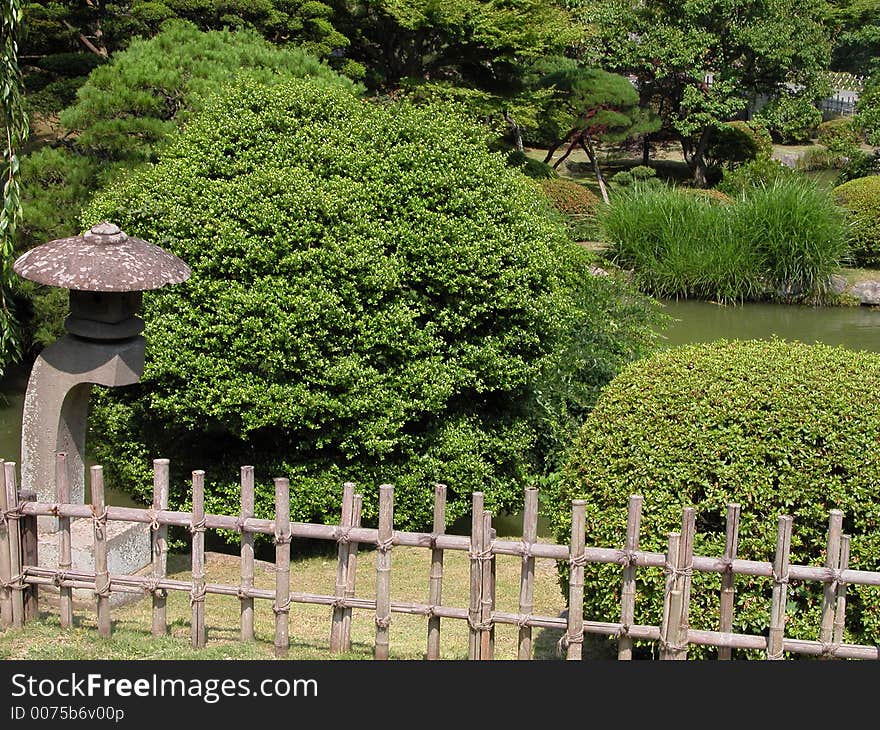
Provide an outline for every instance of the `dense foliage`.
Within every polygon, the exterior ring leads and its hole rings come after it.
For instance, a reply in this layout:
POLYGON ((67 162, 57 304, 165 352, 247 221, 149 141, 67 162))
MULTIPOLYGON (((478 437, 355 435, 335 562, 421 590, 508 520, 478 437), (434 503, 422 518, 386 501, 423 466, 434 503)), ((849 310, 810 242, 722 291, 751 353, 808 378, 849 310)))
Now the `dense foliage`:
POLYGON ((770 185, 779 180, 790 180, 796 178, 796 171, 777 160, 770 158, 758 158, 739 167, 732 171, 726 171, 716 189, 732 197, 740 197, 748 194, 755 189, 770 185))
POLYGON ((735 169, 740 166, 755 159, 771 158, 773 149, 771 136, 764 126, 756 122, 733 121, 725 123, 713 131, 706 152, 706 159, 708 164, 716 166, 722 166, 729 170, 735 169))
MULTIPOLYGON (((447 108, 368 104, 338 86, 289 81, 268 86, 246 79, 212 102, 161 155, 159 162, 104 192, 88 210, 84 224, 111 218, 128 231, 171 249, 194 269, 187 284, 145 298, 149 356, 142 383, 125 393, 108 393, 94 411, 99 457, 118 482, 135 491, 147 488, 150 458, 169 456, 178 476, 198 467, 207 468, 213 509, 235 512, 238 502, 238 466, 256 464, 262 510, 271 504, 270 476, 287 475, 292 479, 293 519, 323 521, 337 509, 342 481, 355 480, 364 492, 366 518, 374 516, 378 483, 395 483, 395 525, 423 527, 431 521, 432 482, 450 485, 449 520, 467 511, 469 492, 480 488, 495 509, 519 504, 523 482, 538 475, 621 362, 637 354, 649 337, 649 317, 640 298, 615 283, 589 278, 587 254, 570 242, 532 183, 485 149, 482 133, 447 108)), ((177 480, 173 500, 180 505, 187 488, 177 480)))
MULTIPOLYGON (((628 495, 644 495, 640 549, 665 553, 667 533, 680 528, 682 506, 694 506, 697 520, 695 555, 722 556, 724 547, 726 503, 741 504, 738 558, 773 561, 778 514, 794 516, 791 564, 823 565, 829 509, 844 510, 844 531, 852 536, 850 567, 871 570, 880 568, 879 502, 875 486, 880 474, 876 445, 880 435, 880 404, 874 395, 880 387, 880 356, 839 348, 774 341, 718 342, 666 350, 630 366, 605 389, 576 442, 564 480, 548 496, 556 539, 567 543, 570 533, 570 499, 587 499, 587 545, 611 547, 624 544, 628 495)), ((765 635, 770 608, 770 579, 737 577, 734 626, 737 632, 765 635)), ((620 606, 620 567, 587 565, 584 610, 591 620, 618 621, 620 606)), ((880 629, 880 590, 850 586, 847 592, 846 641, 873 644, 880 629)), ((822 585, 795 583, 789 586, 785 636, 817 639, 822 585)), ((717 630, 719 576, 694 573, 689 622, 694 629, 717 630)), ((662 612, 664 576, 661 570, 640 569, 634 623, 659 625, 662 612)), ((692 653, 707 652, 691 646, 692 653)))
POLYGON ((795 93, 784 93, 772 100, 759 110, 756 116, 767 127, 775 141, 786 145, 806 143, 823 119, 822 115, 807 92, 795 93))
POLYGON ((872 175, 848 181, 834 189, 834 194, 837 201, 847 212, 853 256, 857 265, 872 267, 880 265, 880 175, 872 175))
POLYGON ((831 274, 838 270, 848 251, 842 215, 829 194, 808 181, 790 178, 757 188, 733 203, 723 206, 662 186, 635 185, 621 192, 608 208, 600 212, 600 223, 615 262, 635 270, 635 279, 648 291, 665 296, 697 296, 725 302, 771 296, 786 299, 809 298, 824 295, 831 274))

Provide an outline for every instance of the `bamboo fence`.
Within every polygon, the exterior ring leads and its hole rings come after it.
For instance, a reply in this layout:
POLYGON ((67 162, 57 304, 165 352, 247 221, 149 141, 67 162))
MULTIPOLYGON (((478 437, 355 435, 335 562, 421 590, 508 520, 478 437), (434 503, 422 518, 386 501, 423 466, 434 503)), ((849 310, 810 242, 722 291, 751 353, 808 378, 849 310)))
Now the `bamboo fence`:
MULTIPOLYGON (((38 586, 59 587, 62 626, 70 626, 70 598, 73 588, 94 591, 99 636, 111 635, 109 595, 114 592, 152 595, 152 635, 167 634, 165 597, 170 590, 190 593, 192 646, 205 647, 205 595, 237 596, 241 603, 241 640, 253 641, 254 601, 271 601, 275 617, 274 654, 286 657, 290 641, 290 614, 295 603, 330 607, 330 652, 345 652, 351 647, 351 611, 371 611, 375 618, 375 659, 389 658, 394 614, 422 615, 426 621, 426 659, 440 658, 441 619, 465 620, 469 628, 469 660, 494 659, 494 630, 500 624, 519 627, 518 659, 532 659, 532 628, 560 629, 567 659, 581 660, 586 633, 617 638, 619 659, 632 659, 633 641, 656 643, 662 659, 685 660, 690 646, 717 647, 719 659, 730 659, 733 649, 763 652, 769 660, 797 654, 829 658, 879 659, 880 647, 843 642, 848 585, 880 586, 880 572, 849 569, 850 537, 842 533, 843 513, 831 510, 824 566, 790 565, 792 535, 792 517, 782 516, 778 519, 776 552, 772 562, 737 559, 740 505, 728 505, 724 555, 717 557, 694 555, 695 515, 692 507, 683 508, 680 531, 669 533, 666 553, 639 550, 642 496, 630 496, 623 548, 585 546, 585 500, 573 501, 571 542, 565 545, 537 541, 538 490, 526 489, 522 540, 498 540, 482 492, 472 494, 472 527, 470 536, 445 533, 446 486, 436 484, 433 532, 425 533, 393 530, 394 486, 381 485, 377 528, 361 527, 362 497, 349 482, 343 486, 341 518, 338 525, 291 522, 288 479, 275 479, 275 520, 254 518, 254 468, 241 467, 241 512, 237 517, 204 513, 204 471, 192 472, 192 512, 168 510, 169 460, 154 460, 154 497, 151 508, 106 506, 101 466, 90 468, 92 504, 37 502, 34 493, 16 490, 15 463, 6 461, 0 469, 0 625, 4 629, 20 627, 38 616, 38 586), (291 590, 290 544, 293 537, 335 541, 339 547, 333 596, 291 590), (152 573, 148 576, 109 574, 107 568, 106 521, 140 522, 151 526, 153 552, 152 573), (773 587, 767 637, 733 632, 734 582, 736 575, 771 578, 773 587), (620 621, 592 621, 583 616, 584 571, 587 564, 614 564, 621 567, 620 621), (427 603, 392 601, 392 551, 397 545, 431 550, 427 603), (785 637, 786 602, 791 581, 814 582, 823 586, 819 641, 785 637), (569 565, 569 611, 566 617, 533 614, 535 558, 558 560, 569 565), (206 582, 204 539, 207 530, 234 530, 241 534, 241 579, 238 586, 206 582), (718 630, 697 630, 688 625, 693 572, 719 574, 721 579, 718 630), (666 573, 661 626, 634 624, 637 571, 658 568, 666 573), (442 604, 444 551, 466 551, 470 559, 470 597, 467 609, 442 604), (522 562, 518 614, 498 610, 495 601, 495 563, 498 555, 517 556, 522 562), (167 577, 167 531, 170 526, 188 528, 192 534, 192 576, 190 582, 167 577), (87 571, 70 567, 69 520, 92 519, 94 527, 95 570, 87 571), (254 588, 253 538, 257 533, 273 537, 275 545, 275 589, 254 588), (38 565, 36 520, 39 515, 59 518, 59 566, 38 565), (360 543, 376 547, 375 600, 356 597, 354 579, 360 543)), ((56 474, 59 497, 68 494, 64 455, 59 453, 56 474)))

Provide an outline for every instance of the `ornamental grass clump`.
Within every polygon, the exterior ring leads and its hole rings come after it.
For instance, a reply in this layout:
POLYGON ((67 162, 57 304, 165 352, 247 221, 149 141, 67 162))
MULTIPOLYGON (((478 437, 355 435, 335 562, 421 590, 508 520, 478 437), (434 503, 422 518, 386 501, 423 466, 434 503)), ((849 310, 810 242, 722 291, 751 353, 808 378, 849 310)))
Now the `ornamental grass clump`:
MULTIPOLYGON (((794 517, 791 564, 823 566, 829 510, 840 509, 844 514, 844 532, 852 536, 850 568, 866 570, 880 569, 880 498, 876 486, 880 478, 880 398, 880 355, 841 348, 776 341, 723 341, 670 349, 628 366, 604 391, 572 447, 570 463, 561 482, 546 495, 556 539, 566 544, 570 538, 571 499, 587 500, 587 545, 618 547, 624 545, 628 496, 636 493, 644 496, 640 549, 665 553, 668 532, 680 530, 682 506, 696 509, 695 555, 719 557, 724 552, 726 504, 741 504, 738 558, 773 562, 778 515, 794 517)), ((737 632, 765 636, 770 613, 771 579, 737 575, 733 626, 737 632)), ((592 620, 616 621, 620 616, 621 569, 617 565, 587 565, 584 614, 592 620)), ((848 585, 845 641, 874 645, 880 629, 880 588, 848 585)), ((809 639, 818 638, 823 585, 794 582, 789 587, 785 636, 809 639)), ((689 616, 692 629, 718 630, 720 576, 694 572, 689 616)), ((660 625, 665 577, 662 570, 639 569, 635 623, 660 625)), ((707 656, 715 651, 691 646, 691 656, 707 656)))
POLYGON ((850 259, 844 217, 829 194, 805 179, 781 178, 754 188, 726 205, 675 188, 636 186, 620 193, 599 216, 601 228, 615 262, 634 271, 636 280, 643 289, 663 297, 698 297, 724 302, 766 298, 812 300, 825 294, 830 276, 850 259))
POLYGON ((447 483, 449 522, 468 512, 472 490, 484 491, 493 510, 519 506, 523 488, 545 465, 537 444, 558 441, 570 417, 591 406, 595 391, 647 343, 650 317, 641 297, 621 282, 590 278, 588 254, 573 243, 534 184, 486 149, 482 131, 448 106, 374 105, 338 85, 284 79, 268 86, 245 76, 220 93, 161 151, 159 161, 100 194, 85 214, 85 224, 110 218, 127 232, 158 243, 187 261, 194 274, 184 286, 144 296, 148 356, 142 382, 126 391, 104 393, 92 416, 97 456, 118 485, 147 497, 153 457, 171 458, 174 506, 186 504, 186 477, 191 469, 205 468, 209 511, 239 513, 238 467, 252 463, 257 471, 257 514, 272 515, 272 476, 291 479, 291 514, 294 520, 322 522, 338 518, 342 482, 355 481, 364 496, 364 522, 375 520, 379 484, 395 484, 395 528, 424 528, 432 523, 434 482, 447 483))

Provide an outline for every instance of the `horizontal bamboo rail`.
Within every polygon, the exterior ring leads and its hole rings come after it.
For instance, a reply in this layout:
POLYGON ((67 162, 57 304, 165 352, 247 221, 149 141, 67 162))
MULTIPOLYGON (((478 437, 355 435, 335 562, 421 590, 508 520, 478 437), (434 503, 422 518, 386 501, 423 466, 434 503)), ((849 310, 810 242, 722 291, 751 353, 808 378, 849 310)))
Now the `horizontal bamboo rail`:
MULTIPOLYGON (((880 571, 842 570, 837 575, 833 569, 815 566, 791 565, 789 575, 791 580, 821 582, 842 581, 852 585, 880 586, 880 571)), ((629 552, 623 549, 587 547, 584 554, 586 562, 661 568, 665 566, 665 554, 638 550, 629 552)), ((693 571, 723 574, 731 570, 738 575, 773 578, 773 562, 737 559, 729 562, 719 557, 693 556, 693 571)), ((154 513, 147 509, 108 506, 107 521, 122 521, 185 527, 191 525, 192 513, 164 510, 154 513)), ((569 557, 569 546, 538 542, 527 546, 523 541, 494 540, 491 548, 495 555, 522 556, 567 561, 569 557)), ((445 550, 469 551, 470 537, 447 534, 434 536, 430 533, 394 531, 393 546, 438 548, 445 550)), ((205 528, 274 535, 274 520, 253 518, 244 520, 232 516, 205 515, 205 528)), ((20 506, 22 516, 66 516, 78 518, 92 517, 91 506, 34 502, 20 506)), ((291 522, 291 537, 337 541, 344 532, 339 526, 291 522)), ((359 527, 348 530, 347 539, 351 542, 375 545, 378 539, 378 529, 359 527)))
MULTIPOLYGON (((824 567, 788 565, 791 518, 780 517, 780 540, 774 562, 736 559, 739 507, 730 504, 724 557, 693 556, 695 513, 691 507, 683 509, 681 532, 671 534, 667 553, 638 550, 642 497, 630 497, 626 539, 622 549, 584 546, 584 500, 572 502, 573 527, 569 546, 536 542, 537 491, 528 489, 522 541, 498 540, 481 493, 473 494, 472 530, 469 537, 444 533, 445 487, 435 487, 435 522, 432 533, 394 531, 392 485, 381 486, 379 529, 360 527, 360 499, 352 484, 345 485, 341 519, 334 525, 289 522, 288 479, 275 479, 276 520, 253 518, 253 469, 242 470, 242 511, 237 517, 204 513, 204 471, 193 471, 193 512, 167 510, 168 460, 154 461, 156 497, 151 508, 104 506, 99 467, 92 468, 96 496, 92 505, 36 502, 11 488, 15 480, 14 463, 4 463, 7 500, 0 513, 5 530, 0 537, 0 577, 7 589, 0 602, 4 624, 17 627, 34 615, 10 605, 9 599, 42 585, 59 587, 62 598, 77 588, 95 592, 100 636, 110 635, 109 593, 152 594, 154 635, 166 632, 164 596, 169 590, 190 594, 192 645, 199 648, 205 645, 205 595, 235 596, 242 605, 242 639, 252 639, 254 600, 271 601, 275 616, 275 654, 280 657, 288 654, 291 606, 298 603, 331 607, 331 651, 347 651, 351 610, 372 612, 376 625, 375 657, 388 658, 392 613, 426 617, 429 658, 439 658, 441 617, 467 622, 470 630, 470 659, 494 658, 494 627, 499 624, 519 627, 519 658, 531 657, 531 628, 560 630, 570 659, 581 658, 584 634, 617 638, 620 658, 631 658, 633 641, 659 642, 664 658, 685 659, 690 645, 718 647, 720 658, 729 658, 733 649, 757 651, 778 659, 784 652, 828 658, 880 659, 878 646, 842 643, 848 585, 880 586, 880 571, 850 570, 849 561, 850 537, 842 533, 843 514, 832 510, 824 567), (36 516, 54 516, 69 524, 70 519, 87 518, 93 520, 96 554, 103 556, 106 546, 103 525, 112 520, 150 524, 154 540, 154 568, 150 576, 108 574, 104 557, 93 572, 72 568, 65 561, 57 567, 38 566, 35 550, 21 551, 24 524, 35 524, 36 516), (235 585, 207 583, 203 548, 206 529, 232 530, 248 536, 263 534, 275 538, 275 590, 254 588, 252 565, 242 564, 242 580, 235 585), (337 576, 332 596, 290 590, 290 541, 296 537, 334 541, 338 544, 337 576), (769 637, 731 632, 733 576, 739 575, 773 578, 774 590, 769 637), (583 574, 586 564, 615 564, 621 567, 621 621, 596 621, 582 615, 583 574), (391 550, 397 546, 431 549, 432 562, 428 603, 395 601, 392 597, 391 550), (823 583, 822 623, 818 641, 785 637, 785 587, 793 580, 823 583), (533 614, 534 560, 539 558, 568 562, 571 571, 570 594, 573 607, 567 618, 533 614), (690 629, 688 616, 693 571, 722 575, 720 631, 690 629), (637 569, 663 569, 667 576, 662 626, 633 624, 637 569), (469 607, 442 606, 442 552, 467 551, 471 561, 469 607), (192 580, 169 579, 165 573, 165 532, 169 526, 186 527, 193 533, 192 580), (499 555, 517 556, 522 560, 519 613, 496 610, 495 558, 499 555), (376 599, 357 598, 354 594, 354 571, 358 543, 377 547, 376 599)), ((252 556, 251 539, 244 542, 243 556, 252 556)))

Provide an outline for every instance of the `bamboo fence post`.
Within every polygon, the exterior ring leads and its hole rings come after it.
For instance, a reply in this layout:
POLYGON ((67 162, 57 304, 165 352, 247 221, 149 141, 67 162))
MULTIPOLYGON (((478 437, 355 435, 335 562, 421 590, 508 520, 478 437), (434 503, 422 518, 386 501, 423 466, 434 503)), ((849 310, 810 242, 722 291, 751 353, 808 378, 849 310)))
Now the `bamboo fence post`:
POLYGON ((22 562, 23 528, 20 511, 20 504, 25 501, 24 493, 19 494, 16 483, 15 462, 3 462, 4 497, 8 510, 6 515, 8 531, 8 545, 9 549, 12 613, 12 625, 16 628, 21 628, 27 619, 25 609, 25 587, 22 574, 22 562))
POLYGON ((376 625, 374 658, 378 660, 386 660, 389 656, 389 630, 391 618, 390 582, 391 564, 391 551, 393 540, 393 485, 384 484, 379 486, 379 516, 377 545, 376 612, 375 621, 376 625))
POLYGON ((526 487, 524 499, 523 532, 522 542, 523 546, 520 587, 519 608, 522 623, 519 628, 518 649, 518 660, 528 660, 532 658, 532 627, 524 623, 534 610, 535 564, 535 559, 531 552, 531 547, 537 540, 538 496, 538 489, 534 487, 526 487))
MULTIPOLYGON (((444 551, 436 547, 436 537, 445 533, 446 497, 447 486, 442 484, 435 484, 434 493, 434 510, 432 532, 432 539, 431 564, 429 579, 429 594, 428 603, 432 608, 442 604, 442 588, 444 551)), ((428 619, 428 633, 426 659, 431 660, 437 660, 440 656, 440 617, 432 613, 428 619)))
MULTIPOLYGON (((241 641, 254 641, 254 598, 248 593, 254 586, 254 534, 243 529, 240 533, 240 597, 240 631, 241 641)), ((240 468, 240 518, 243 524, 245 520, 254 516, 254 466, 247 465, 240 468)))
MULTIPOLYGON (((846 583, 842 580, 838 580, 837 585, 837 602, 835 612, 833 639, 833 644, 837 646, 843 643, 844 637, 845 621, 846 599, 846 583)), ((841 571, 847 570, 849 566, 850 548, 851 539, 849 535, 842 535, 839 566, 841 571)))
MULTIPOLYGON (((168 545, 168 526, 159 524, 156 518, 157 512, 168 509, 169 495, 169 461, 166 457, 153 460, 153 492, 152 507, 154 519, 151 529, 152 578, 156 582, 166 577, 168 545)), ((167 635, 167 590, 151 586, 152 620, 152 636, 157 638, 167 635)))
POLYGON ((689 608, 693 568, 693 546, 695 531, 695 510, 691 507, 683 509, 682 516, 681 538, 679 545, 680 554, 679 561, 679 574, 676 579, 681 592, 681 608, 677 640, 673 658, 677 660, 686 660, 688 649, 689 615, 689 608))
POLYGON ((681 593, 677 586, 677 574, 680 568, 679 557, 680 533, 673 532, 668 534, 668 544, 666 558, 666 578, 665 583, 663 613, 660 634, 661 660, 668 660, 673 658, 673 646, 677 640, 677 631, 680 625, 681 593))
POLYGON ((350 546, 349 537, 349 531, 352 526, 353 516, 354 486, 353 482, 346 482, 343 487, 340 522, 340 532, 337 538, 338 548, 338 555, 334 595, 341 600, 339 604, 333 606, 331 618, 330 653, 337 653, 341 651, 342 641, 342 630, 345 594, 347 585, 348 555, 350 546))
POLYGON ((290 587, 290 554, 291 532, 289 500, 289 480, 285 478, 275 478, 275 547, 276 554, 275 567, 276 575, 274 612, 275 616, 275 633, 274 646, 276 659, 286 657, 289 651, 289 615, 291 602, 290 587))
MULTIPOLYGON (((58 518, 58 559, 59 577, 62 581, 66 572, 70 571, 72 566, 71 545, 71 518, 62 516, 58 518)), ((68 478, 65 452, 56 453, 55 473, 57 501, 62 504, 68 504, 70 500, 70 487, 68 478)), ((62 628, 70 628, 73 623, 72 596, 72 588, 60 585, 59 589, 60 613, 60 623, 62 628)))
POLYGON ((626 553, 626 562, 623 571, 623 583, 621 593, 621 621, 622 627, 618 640, 618 660, 632 660, 632 653, 633 641, 628 632, 634 620, 636 585, 636 567, 633 557, 633 553, 638 550, 643 499, 641 495, 630 495, 628 503, 627 528, 624 549, 626 553))
POLYGON ((586 562, 585 545, 585 518, 586 500, 572 500, 572 520, 570 552, 569 605, 567 634, 566 639, 568 660, 582 660, 582 654, 584 634, 583 630, 584 622, 583 610, 584 588, 584 571, 586 562))
MULTIPOLYGON (((733 614, 735 594, 735 574, 732 569, 732 562, 736 559, 738 546, 738 534, 741 509, 740 504, 732 503, 727 505, 725 547, 723 558, 728 567, 721 576, 720 615, 719 630, 723 633, 731 633, 733 626, 733 614)), ((718 647, 718 660, 730 660, 732 656, 732 651, 730 647, 718 647)))
MULTIPOLYGON (((25 566, 38 566, 38 541, 37 516, 22 516, 18 522, 20 537, 21 560, 20 567, 23 575, 25 566)), ((26 622, 38 618, 39 614, 38 599, 38 585, 26 585, 22 580, 20 584, 20 589, 15 592, 20 593, 23 611, 22 621, 26 622)), ((36 492, 32 490, 21 490, 18 494, 19 503, 36 502, 37 498, 36 492)), ((14 485, 14 464, 10 464, 13 471, 12 479, 14 485)), ((15 606, 15 595, 13 601, 15 606)), ((10 466, 9 461, 6 466, 10 466)))
POLYGON ((823 646, 823 658, 829 658, 828 652, 831 648, 834 626, 834 618, 837 602, 837 572, 839 568, 843 514, 840 510, 835 509, 830 511, 825 566, 829 574, 823 589, 823 599, 819 639, 823 646))
POLYGON ((783 649, 789 573, 790 550, 793 520, 791 516, 780 516, 778 520, 776 551, 773 566, 773 585, 771 613, 767 647, 767 660, 781 660, 783 656, 783 649))
POLYGON ((204 484, 205 471, 196 469, 192 474, 192 515, 190 529, 192 536, 191 564, 192 584, 190 600, 191 608, 191 643, 193 648, 203 648, 206 644, 205 609, 205 556, 204 549, 205 527, 204 484))
POLYGON ((470 597, 468 614, 469 632, 469 660, 476 660, 480 658, 480 610, 482 579, 482 564, 481 560, 484 501, 484 496, 482 492, 473 492, 472 497, 472 518, 470 542, 470 597))
POLYGON ((0 624, 4 630, 13 626, 12 577, 9 538, 9 522, 7 514, 9 508, 6 489, 3 465, 3 460, 0 460, 0 498, 0 624))
POLYGON ((93 518, 95 581, 96 610, 98 635, 103 638, 110 638, 112 630, 109 605, 110 585, 107 558, 107 542, 106 527, 107 517, 103 476, 103 467, 98 465, 90 467, 90 484, 93 518))
MULTIPOLYGON (((358 542, 350 542, 348 554, 347 579, 345 594, 346 601, 355 597, 356 573, 358 550, 358 542)), ((352 607, 348 605, 343 609, 341 639, 341 651, 346 652, 351 651, 351 635, 352 607)), ((352 526, 358 529, 361 525, 362 507, 362 494, 354 494, 352 526)))
POLYGON ((490 660, 494 658, 494 643, 492 613, 494 606, 492 580, 492 561, 491 545, 493 528, 492 527, 492 513, 484 510, 483 515, 482 541, 481 552, 483 557, 481 565, 480 634, 480 660, 490 660))

